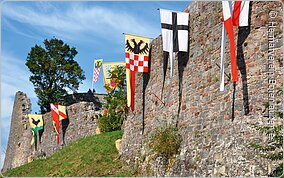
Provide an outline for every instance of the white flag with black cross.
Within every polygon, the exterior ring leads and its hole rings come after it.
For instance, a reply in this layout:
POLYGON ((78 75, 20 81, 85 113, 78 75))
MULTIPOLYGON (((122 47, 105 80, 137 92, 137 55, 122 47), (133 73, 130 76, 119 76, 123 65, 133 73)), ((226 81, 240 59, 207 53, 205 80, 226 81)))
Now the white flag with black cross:
POLYGON ((170 70, 171 70, 170 74, 171 78, 173 76, 174 58, 174 52, 188 52, 188 34, 189 28, 188 24, 189 18, 189 13, 183 12, 179 12, 162 9, 160 9, 161 25, 162 29, 163 53, 164 57, 163 66, 164 75, 163 86, 164 86, 165 79, 168 62, 168 57, 170 60, 170 70))

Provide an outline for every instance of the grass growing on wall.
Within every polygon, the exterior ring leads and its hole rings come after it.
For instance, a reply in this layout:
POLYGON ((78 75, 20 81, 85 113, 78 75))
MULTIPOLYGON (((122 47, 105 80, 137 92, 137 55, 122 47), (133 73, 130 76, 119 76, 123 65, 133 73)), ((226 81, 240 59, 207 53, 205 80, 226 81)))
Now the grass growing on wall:
POLYGON ((78 140, 70 144, 47 159, 37 160, 22 166, 10 170, 4 173, 5 177, 9 176, 18 177, 28 176, 29 177, 39 177, 46 176, 44 177, 82 176, 132 176, 132 172, 124 167, 123 169, 124 162, 118 159, 117 161, 118 153, 115 147, 115 140, 121 138, 123 133, 122 131, 115 131, 113 132, 103 133, 103 134, 91 136, 78 140))
POLYGON ((152 150, 157 156, 161 156, 167 159, 168 160, 169 159, 176 154, 180 153, 179 152, 179 150, 182 140, 182 138, 180 134, 179 133, 177 128, 173 126, 167 126, 169 127, 161 128, 157 129, 152 135, 149 141, 149 145, 152 150))

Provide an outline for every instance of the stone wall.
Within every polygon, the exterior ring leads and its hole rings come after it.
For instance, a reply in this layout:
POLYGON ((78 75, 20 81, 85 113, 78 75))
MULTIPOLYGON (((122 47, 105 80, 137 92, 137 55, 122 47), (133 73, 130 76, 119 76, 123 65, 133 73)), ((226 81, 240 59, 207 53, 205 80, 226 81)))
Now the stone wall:
MULTIPOLYGON (((148 83, 146 74, 136 73, 136 80, 135 112, 128 117, 124 124, 124 133, 120 153, 126 161, 137 167, 142 176, 260 176, 267 176, 277 164, 263 158, 249 146, 250 143, 261 142, 266 142, 265 137, 259 133, 253 128, 253 124, 264 125, 268 122, 266 104, 268 100, 268 27, 270 21, 277 22, 274 34, 277 40, 274 47, 275 57, 274 64, 275 76, 277 88, 282 86, 282 57, 282 46, 283 42, 282 33, 282 2, 251 2, 250 33, 245 29, 235 30, 236 36, 239 32, 239 39, 236 38, 235 44, 239 43, 238 50, 239 81, 236 86, 234 108, 235 117, 232 122, 232 109, 233 83, 226 77, 225 92, 219 92, 219 85, 220 81, 218 64, 220 63, 221 30, 222 26, 221 18, 222 14, 221 2, 194 2, 185 10, 190 13, 189 44, 189 61, 183 61, 184 70, 182 76, 181 100, 179 100, 179 81, 178 72, 182 65, 178 66, 177 59, 174 65, 174 76, 170 79, 168 67, 164 92, 162 96, 163 66, 161 36, 152 41, 150 77, 148 83), (147 145, 149 136, 158 128, 176 124, 183 139, 180 148, 180 153, 174 157, 168 166, 161 157, 155 160, 147 145), (145 95, 145 103, 144 132, 142 135, 143 125, 143 98, 143 86, 146 86, 145 95), (268 14, 272 9, 278 13, 276 18, 272 19, 268 14), (242 92, 247 83, 248 94, 242 92), (244 105, 249 113, 245 116, 244 105), (180 105, 180 114, 177 113, 180 105)), ((282 109, 282 97, 279 93, 275 98, 275 112, 282 109)), ((229 76, 230 72, 229 52, 227 39, 225 71, 229 76)))
MULTIPOLYGON (((7 170, 28 163, 28 157, 32 157, 35 159, 44 154, 50 156, 60 149, 64 147, 63 142, 63 133, 61 130, 60 140, 60 144, 57 144, 54 129, 52 123, 51 112, 47 113, 43 115, 44 125, 44 131, 42 137, 42 143, 38 145, 38 150, 35 151, 34 145, 30 145, 32 137, 32 133, 29 124, 27 114, 31 112, 31 103, 25 93, 17 92, 15 97, 15 101, 13 109, 10 131, 7 150, 3 168, 3 173, 7 170)), ((76 93, 76 96, 72 95, 66 96, 69 105, 67 105, 67 113, 69 120, 69 124, 66 131, 65 138, 65 144, 68 144, 76 140, 96 133, 98 115, 102 107, 104 94, 97 95, 92 93, 76 93), (85 98, 88 101, 84 101, 85 98)))
MULTIPOLYGON (((98 125, 97 121, 100 110, 96 110, 95 104, 91 102, 80 102, 71 105, 67 107, 67 111, 68 117, 70 122, 66 131, 65 139, 65 144, 68 144, 80 138, 96 134, 96 129, 98 125)), ((61 133, 60 134, 60 144, 57 144, 56 139, 56 135, 53 127, 52 122, 51 112, 50 112, 43 115, 43 117, 45 124, 44 132, 42 138, 42 142, 39 146, 39 150, 42 150, 48 157, 60 149, 64 147, 63 143, 63 139, 62 124, 60 129, 61 133)))
POLYGON ((65 105, 69 106, 70 105, 76 103, 83 102, 81 101, 87 102, 91 102, 95 103, 95 104, 98 109, 102 107, 102 104, 106 103, 104 102, 106 101, 102 99, 107 95, 103 94, 99 94, 91 92, 87 92, 89 93, 76 93, 70 94, 64 97, 64 101, 65 105))
POLYGON ((28 133, 29 124, 27 114, 30 113, 31 109, 31 104, 30 100, 25 93, 18 91, 15 96, 11 121, 10 131, 7 148, 3 167, 3 171, 15 167, 17 167, 27 162, 27 158, 30 154, 29 147, 32 136, 32 132, 30 130, 28 133))

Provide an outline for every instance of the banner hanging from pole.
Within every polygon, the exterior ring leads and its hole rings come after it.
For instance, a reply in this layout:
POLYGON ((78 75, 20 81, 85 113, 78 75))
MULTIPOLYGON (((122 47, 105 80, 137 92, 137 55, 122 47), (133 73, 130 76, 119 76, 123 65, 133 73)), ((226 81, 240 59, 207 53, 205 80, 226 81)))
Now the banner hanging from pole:
POLYGON ((99 59, 101 60, 94 60, 94 71, 93 78, 93 82, 97 82, 100 71, 100 69, 102 65, 103 59, 99 59))
POLYGON ((226 36, 225 33, 227 33, 229 39, 230 49, 230 59, 231 67, 232 79, 235 84, 238 80, 238 72, 236 54, 236 48, 234 40, 235 35, 234 32, 234 26, 241 27, 248 26, 249 24, 249 9, 250 1, 222 1, 223 15, 222 37, 221 42, 221 61, 220 72, 221 76, 220 87, 220 91, 224 91, 224 62, 225 44, 225 40, 226 36))
MULTIPOLYGON (((188 36, 189 26, 188 24, 189 20, 189 13, 184 12, 180 12, 163 9, 159 9, 160 11, 161 24, 162 32, 163 56, 163 80, 161 96, 163 96, 163 93, 166 75, 168 63, 168 60, 170 60, 170 76, 172 79, 174 72, 174 65, 175 57, 174 52, 188 52, 188 44, 189 34, 188 36)), ((181 58, 177 60, 183 61, 187 59, 181 59, 181 58)), ((177 56, 181 56, 183 55, 179 55, 177 56)))
POLYGON ((95 82, 97 82, 100 72, 100 69, 102 65, 103 59, 98 59, 100 60, 94 60, 94 67, 93 72, 92 87, 92 91, 94 87, 95 86, 93 86, 95 82))
MULTIPOLYGON (((104 80, 104 85, 108 85, 112 90, 114 90, 118 87, 114 81, 113 75, 112 77, 109 72, 113 70, 118 66, 125 66, 125 62, 104 62, 102 65, 104 80)), ((108 90, 107 92, 109 92, 108 90)))
POLYGON ((132 112, 134 111, 135 97, 135 73, 138 72, 148 72, 149 55, 150 47, 150 42, 151 38, 144 37, 135 35, 125 34, 125 57, 127 73, 127 105, 131 107, 132 112))
POLYGON ((29 121, 31 129, 32 129, 33 137, 31 142, 31 146, 33 144, 35 144, 35 147, 37 147, 37 137, 39 137, 39 141, 41 142, 41 135, 40 131, 43 131, 44 127, 43 118, 41 114, 28 114, 29 121))
POLYGON ((67 118, 66 107, 67 106, 64 106, 56 104, 50 104, 52 117, 53 123, 54 128, 56 133, 56 140, 58 145, 60 142, 60 135, 59 137, 60 131, 60 121, 67 118))

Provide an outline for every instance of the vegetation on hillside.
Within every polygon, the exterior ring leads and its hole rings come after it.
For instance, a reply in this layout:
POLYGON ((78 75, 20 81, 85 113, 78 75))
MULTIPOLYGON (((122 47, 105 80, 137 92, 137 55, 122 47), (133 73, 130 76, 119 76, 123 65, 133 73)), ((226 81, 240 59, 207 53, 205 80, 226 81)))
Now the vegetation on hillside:
POLYGON ((123 66, 118 66, 111 71, 109 71, 112 80, 111 84, 107 85, 105 85, 105 87, 109 93, 107 94, 109 95, 104 98, 107 102, 105 106, 105 110, 103 114, 99 119, 99 128, 100 128, 102 132, 108 132, 117 130, 121 130, 121 127, 125 118, 127 117, 128 109, 127 104, 126 91, 124 83, 125 79, 125 67, 123 66))
POLYGON ((45 113, 50 111, 50 103, 56 103, 62 101, 62 99, 67 93, 66 89, 77 90, 81 81, 85 79, 85 76, 83 71, 79 65, 74 59, 77 53, 78 53, 74 47, 71 47, 59 39, 53 38, 49 40, 48 39, 44 40, 44 47, 37 45, 31 48, 30 52, 28 54, 26 64, 32 74, 29 79, 34 84, 35 92, 38 98, 38 103, 40 107, 41 113, 45 113))
POLYGON ((115 140, 116 140, 122 137, 122 131, 115 131, 113 132, 105 133, 97 135, 87 137, 76 141, 65 147, 50 157, 44 159, 36 160, 32 162, 27 164, 10 170, 4 173, 5 177, 9 176, 18 177, 28 176, 29 177, 60 177, 67 176, 71 177, 78 176, 82 177, 85 176, 132 176, 133 172, 124 167, 125 163, 118 159, 118 153, 115 146, 115 140))

